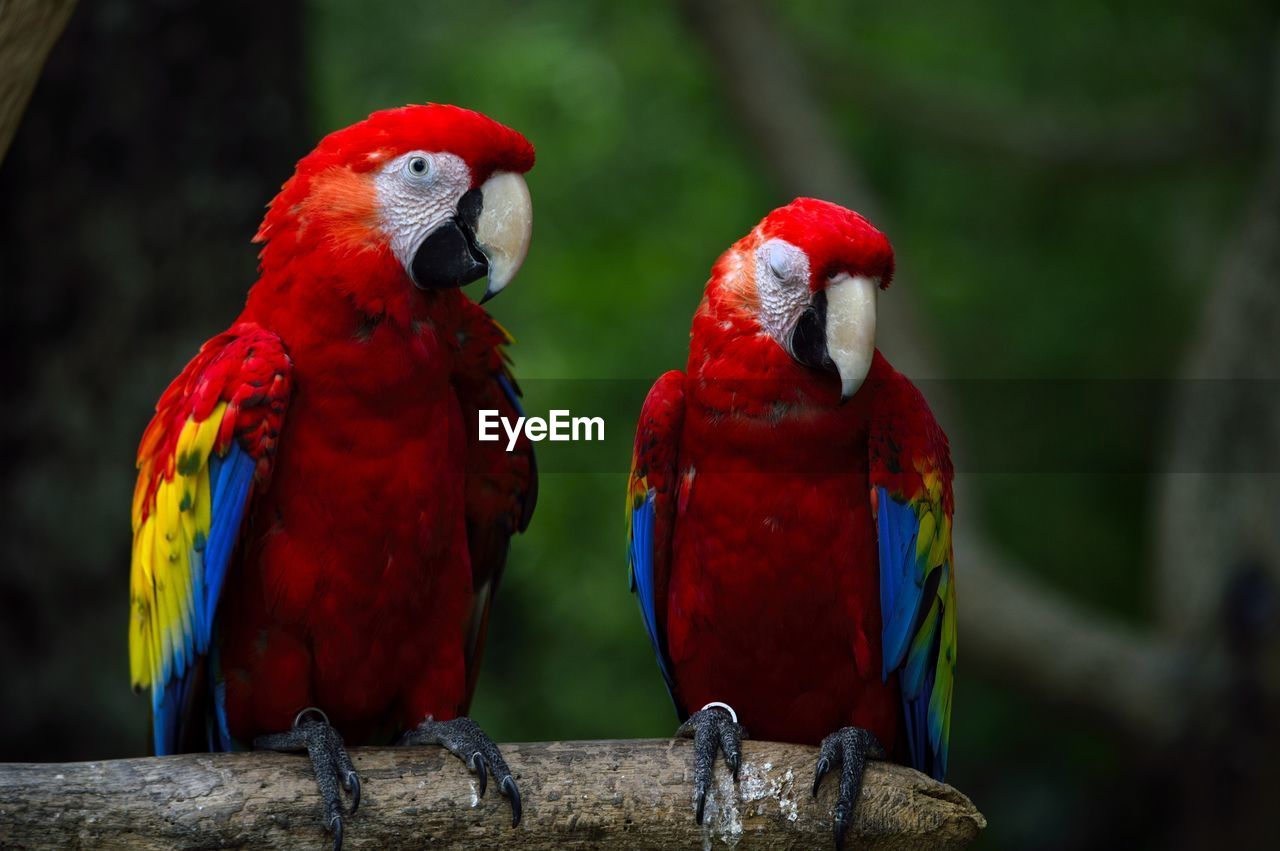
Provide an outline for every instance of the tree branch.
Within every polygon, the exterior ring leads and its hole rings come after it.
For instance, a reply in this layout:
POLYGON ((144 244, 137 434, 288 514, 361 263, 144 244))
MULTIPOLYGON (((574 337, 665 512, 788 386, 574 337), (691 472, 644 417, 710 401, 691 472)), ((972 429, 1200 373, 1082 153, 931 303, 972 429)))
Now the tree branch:
MULTIPOLYGON (((817 800, 811 794, 816 748, 747 741, 737 789, 721 764, 703 828, 693 823, 691 742, 679 739, 518 744, 502 747, 524 795, 524 819, 517 829, 510 828, 510 810, 494 789, 477 801, 473 777, 455 757, 438 748, 354 749, 352 755, 363 782, 362 804, 347 826, 344 848, 446 847, 451 848, 569 849, 615 846, 639 849, 733 845, 739 849, 785 849, 829 846, 836 782, 827 780, 817 800)), ((306 757, 261 753, 191 755, 85 763, 0 765, 0 846, 160 849, 231 846, 322 849, 322 807, 306 757)), ((861 849, 962 848, 985 827, 985 819, 960 792, 903 766, 875 762, 869 767, 848 844, 861 849)))
POLYGON ((824 69, 838 78, 842 92, 866 112, 906 130, 922 140, 991 157, 1006 158, 1063 174, 1127 174, 1170 167, 1197 160, 1244 155, 1262 148, 1263 126, 1230 85, 1239 83, 1239 79, 1208 84, 1188 98, 1181 110, 1132 104, 1100 114, 1065 114, 983 102, 948 91, 932 90, 885 73, 854 57, 841 56, 839 69, 829 66, 824 69))
POLYGON ((64 28, 75 5, 75 0, 0 0, 0 161, 3 160, 49 52, 64 28))
POLYGON ((1264 113, 1271 123, 1265 161, 1208 288, 1201 326, 1190 349, 1169 420, 1171 427, 1158 496, 1158 609, 1165 630, 1189 645, 1202 647, 1220 640, 1224 615, 1258 634, 1233 636, 1238 641, 1261 643, 1270 647, 1234 648, 1234 653, 1265 653, 1270 673, 1262 679, 1273 697, 1280 697, 1280 641, 1264 632, 1275 631, 1280 613, 1271 610, 1269 625, 1238 612, 1222 611, 1231 584, 1267 576, 1270 586, 1239 590, 1256 607, 1259 595, 1280 590, 1280 526, 1274 521, 1280 506, 1276 487, 1280 464, 1280 277, 1280 111, 1280 27, 1273 36, 1273 76, 1270 109, 1264 113))
POLYGON ((973 659, 992 678, 1029 692, 1056 707, 1086 712, 1138 737, 1138 741, 1150 744, 1168 743, 1181 733, 1192 709, 1177 698, 1211 692, 1208 667, 1194 664, 1171 643, 1089 611, 1030 579, 1020 567, 1012 566, 977 532, 957 524, 954 531, 959 563, 961 638, 966 660, 973 659))
MULTIPOLYGON (((1012 680, 1053 702, 1083 709, 1144 743, 1159 744, 1181 729, 1188 693, 1209 690, 1203 667, 1160 638, 1140 634, 1026 579, 1032 572, 1004 554, 983 534, 978 500, 966 496, 967 487, 962 476, 956 486, 964 519, 954 527, 962 603, 959 612, 964 657, 998 679, 1012 680)), ((839 144, 805 78, 804 68, 777 27, 756 3, 725 0, 682 0, 689 19, 716 62, 727 95, 760 152, 762 163, 787 196, 809 194, 847 204, 876 220, 884 220, 881 206, 850 152, 839 144)), ((901 296, 877 316, 882 350, 901 370, 915 378, 942 377, 912 309, 901 296)), ((929 402, 951 435, 954 454, 962 460, 965 443, 950 399, 942 397, 938 382, 931 382, 929 402)))

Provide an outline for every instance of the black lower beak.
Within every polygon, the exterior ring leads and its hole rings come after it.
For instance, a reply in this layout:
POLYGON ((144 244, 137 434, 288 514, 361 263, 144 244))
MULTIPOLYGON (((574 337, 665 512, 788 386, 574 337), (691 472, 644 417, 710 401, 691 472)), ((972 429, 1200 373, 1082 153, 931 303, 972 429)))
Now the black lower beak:
POLYGON ((826 302, 825 293, 821 292, 814 295, 812 303, 805 310, 793 328, 790 339, 790 353, 797 362, 815 369, 834 370, 834 364, 828 355, 826 337, 826 302))
MULTIPOLYGON (((829 354, 827 346, 826 323, 826 296, 823 291, 814 295, 811 305, 805 309, 792 331, 789 342, 790 353, 796 361, 811 368, 832 372, 836 372, 836 366, 829 354)), ((842 406, 849 398, 842 394, 839 401, 842 406)))
POLYGON ((422 289, 457 288, 480 279, 488 274, 488 261, 476 242, 474 232, 482 204, 482 196, 477 188, 466 193, 459 202, 457 214, 426 237, 415 254, 411 266, 411 276, 416 286, 422 289))

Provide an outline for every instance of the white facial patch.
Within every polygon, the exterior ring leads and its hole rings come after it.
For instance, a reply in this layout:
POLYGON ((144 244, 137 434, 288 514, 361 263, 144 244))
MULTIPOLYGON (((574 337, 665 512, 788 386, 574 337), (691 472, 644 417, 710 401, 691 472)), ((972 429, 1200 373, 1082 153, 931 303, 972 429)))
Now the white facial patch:
POLYGON ((759 321, 764 330, 786 350, 790 332, 811 300, 809 288, 809 263, 807 255, 799 248, 781 239, 773 239, 762 244, 756 251, 755 277, 759 303, 759 321))
POLYGON ((392 252, 407 271, 417 250, 428 235, 455 214, 459 200, 468 191, 471 181, 469 169, 461 158, 453 154, 440 152, 411 151, 387 162, 375 178, 375 183, 383 229, 389 235, 392 252))

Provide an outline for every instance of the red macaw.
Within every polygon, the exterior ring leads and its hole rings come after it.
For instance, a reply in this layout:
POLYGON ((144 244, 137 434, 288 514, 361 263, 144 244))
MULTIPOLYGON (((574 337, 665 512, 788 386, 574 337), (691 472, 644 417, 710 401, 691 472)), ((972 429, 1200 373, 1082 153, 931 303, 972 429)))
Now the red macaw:
POLYGON ((320 141, 273 200, 254 241, 262 243, 259 278, 232 327, 207 342, 163 395, 140 444, 133 512, 130 655, 134 688, 151 688, 155 753, 229 749, 249 745, 310 753, 336 849, 344 831, 339 785, 359 804, 359 783, 343 741, 442 743, 478 774, 482 795, 489 770, 520 821, 520 793, 497 747, 465 715, 474 689, 489 612, 513 533, 526 527, 533 509, 537 476, 527 440, 509 454, 503 444, 477 441, 477 411, 483 407, 517 417, 517 390, 505 360, 506 333, 458 287, 488 275, 487 298, 507 285, 525 258, 531 232, 531 203, 523 175, 534 163, 534 150, 522 135, 474 111, 434 104, 381 111, 320 141))
POLYGON ((919 391, 874 349, 876 295, 890 283, 894 261, 889 241, 859 214, 815 199, 800 199, 773 212, 717 261, 693 321, 687 372, 669 371, 656 382, 644 404, 635 444, 628 496, 630 569, 644 621, 686 735, 695 738, 695 815, 700 824, 717 746, 737 776, 744 727, 760 738, 821 745, 813 792, 831 767, 843 768, 833 825, 838 848, 852 816, 866 760, 887 754, 941 779, 946 769, 956 640, 956 613, 951 541, 952 473, 948 443, 919 391))

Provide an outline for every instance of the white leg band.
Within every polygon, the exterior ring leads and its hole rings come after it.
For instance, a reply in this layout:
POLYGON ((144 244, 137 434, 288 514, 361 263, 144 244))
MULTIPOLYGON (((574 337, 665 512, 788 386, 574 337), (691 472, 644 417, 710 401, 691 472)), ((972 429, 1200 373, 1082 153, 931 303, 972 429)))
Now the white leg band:
POLYGON ((723 702, 715 701, 704 705, 700 711, 704 711, 711 708, 721 708, 728 712, 733 723, 738 723, 738 717, 734 709, 728 704, 723 702))

